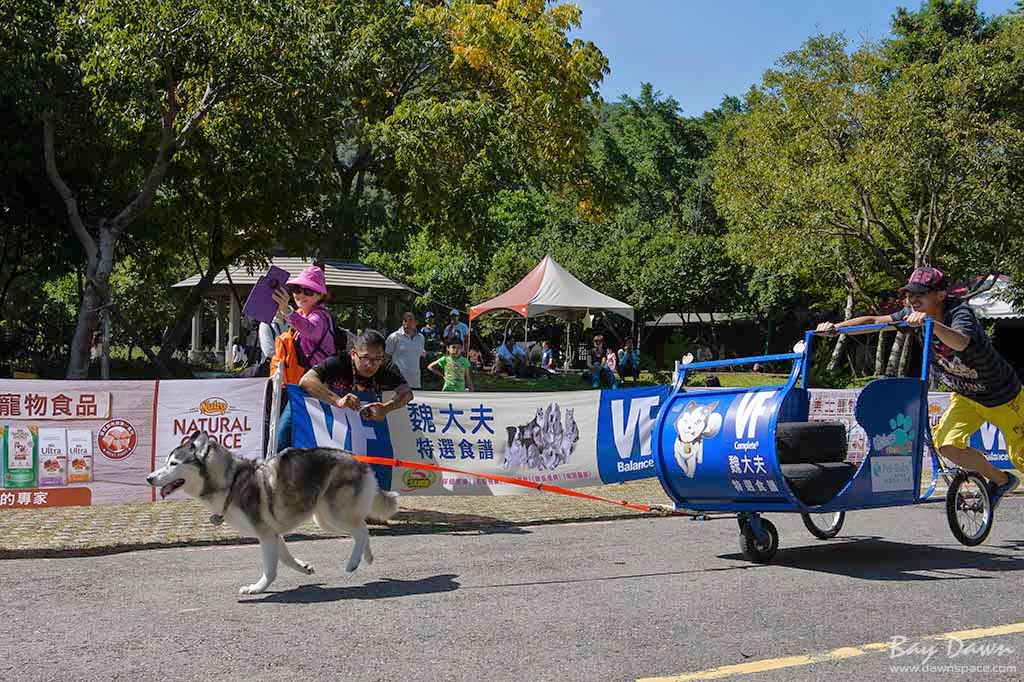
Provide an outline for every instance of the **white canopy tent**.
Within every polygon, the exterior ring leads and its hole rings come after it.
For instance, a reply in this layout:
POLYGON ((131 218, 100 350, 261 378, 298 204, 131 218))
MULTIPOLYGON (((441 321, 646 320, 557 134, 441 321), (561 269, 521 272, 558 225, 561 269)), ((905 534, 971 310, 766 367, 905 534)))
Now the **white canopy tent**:
POLYGON ((595 290, 585 285, 549 256, 545 256, 537 266, 512 288, 496 297, 470 308, 469 313, 470 321, 483 314, 496 310, 510 310, 526 318, 546 314, 569 320, 580 319, 593 310, 603 310, 616 313, 631 321, 635 320, 633 307, 595 290))
MULTIPOLYGON (((514 286, 498 296, 470 308, 469 313, 470 325, 476 317, 497 310, 508 310, 525 317, 524 342, 527 334, 529 317, 542 315, 552 315, 568 322, 584 318, 595 310, 612 312, 634 322, 634 311, 633 307, 595 290, 581 282, 550 256, 545 256, 536 267, 514 286)), ((566 340, 567 348, 569 340, 567 332, 566 340)))
MULTIPOLYGON (((1010 282, 1010 278, 999 275, 995 282, 986 290, 970 299, 969 302, 975 313, 979 318, 1000 320, 1019 319, 1024 318, 1024 313, 1013 306, 1009 299, 1008 289, 1010 282)), ((986 280, 986 285, 990 283, 986 280)))

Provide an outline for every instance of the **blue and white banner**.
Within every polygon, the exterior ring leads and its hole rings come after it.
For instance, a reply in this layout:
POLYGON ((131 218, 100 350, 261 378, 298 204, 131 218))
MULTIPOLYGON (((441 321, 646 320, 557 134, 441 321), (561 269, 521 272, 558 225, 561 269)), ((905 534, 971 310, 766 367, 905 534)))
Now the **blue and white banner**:
POLYGON ((601 391, 596 448, 598 466, 602 482, 607 483, 629 481, 655 476, 655 464, 652 449, 652 431, 660 409, 669 395, 669 386, 651 387, 601 391))
MULTIPOLYGON (((496 474, 572 488, 656 477, 652 447, 652 431, 657 415, 669 396, 670 386, 658 386, 614 390, 537 393, 452 393, 416 391, 414 400, 379 423, 363 419, 357 412, 326 405, 290 386, 294 444, 299 447, 329 446, 360 454, 436 464, 462 470, 467 474, 450 474, 404 468, 374 467, 384 487, 406 494, 437 495, 494 495, 531 493, 529 488, 486 480, 473 474, 496 474)), ((853 417, 858 390, 811 390, 810 419, 845 422, 850 442, 849 460, 857 462, 864 458, 867 436, 853 417)), ((987 423, 972 439, 972 445, 981 448, 997 466, 1011 467, 1000 432, 987 423)), ((933 425, 948 405, 948 394, 930 394, 929 412, 933 425)))
POLYGON ((357 412, 328 406, 292 387, 294 445, 299 447, 326 446, 343 448, 359 454, 388 457, 452 467, 468 473, 451 474, 402 468, 393 471, 389 487, 404 494, 475 494, 494 495, 531 493, 530 488, 486 480, 473 474, 495 474, 566 487, 581 487, 654 476, 650 440, 656 411, 667 395, 668 387, 643 388, 608 391, 581 391, 538 393, 452 393, 416 391, 414 400, 379 423, 363 420, 357 412))
MULTIPOLYGON (((293 445, 297 447, 329 447, 342 449, 359 455, 389 458, 393 457, 389 430, 386 422, 365 420, 354 410, 328 405, 306 395, 297 385, 287 385, 289 403, 292 409, 293 445)), ((373 466, 382 489, 391 489, 392 471, 391 467, 373 466)))

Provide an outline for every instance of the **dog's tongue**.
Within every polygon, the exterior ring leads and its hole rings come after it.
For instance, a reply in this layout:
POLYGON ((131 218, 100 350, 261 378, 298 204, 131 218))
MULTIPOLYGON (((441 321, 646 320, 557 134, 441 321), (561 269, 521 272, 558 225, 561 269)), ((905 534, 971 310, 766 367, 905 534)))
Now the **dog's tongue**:
POLYGON ((161 498, 165 498, 172 493, 179 487, 184 484, 184 480, 178 479, 160 488, 160 492, 161 498))

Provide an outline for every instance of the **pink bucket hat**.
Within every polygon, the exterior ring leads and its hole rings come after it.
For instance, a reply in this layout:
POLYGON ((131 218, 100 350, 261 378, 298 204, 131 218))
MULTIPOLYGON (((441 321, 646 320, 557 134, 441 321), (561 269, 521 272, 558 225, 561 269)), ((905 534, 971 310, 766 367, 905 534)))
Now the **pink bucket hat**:
POLYGON ((297 285, 317 292, 326 295, 327 291, 324 273, 322 269, 316 266, 309 266, 302 271, 299 275, 288 280, 286 285, 297 285))

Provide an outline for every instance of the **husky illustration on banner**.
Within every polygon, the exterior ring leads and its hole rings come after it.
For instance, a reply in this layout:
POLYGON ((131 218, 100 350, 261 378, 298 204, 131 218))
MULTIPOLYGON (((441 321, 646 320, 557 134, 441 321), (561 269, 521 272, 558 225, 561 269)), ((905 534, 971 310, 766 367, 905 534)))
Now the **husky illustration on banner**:
POLYGON ((505 456, 502 467, 506 469, 517 467, 539 470, 551 470, 568 462, 580 438, 577 424, 574 418, 572 408, 566 408, 564 424, 562 418, 560 406, 552 401, 546 408, 538 408, 535 417, 529 422, 520 426, 506 426, 508 434, 505 456))
POLYGON ((722 416, 714 411, 718 401, 703 405, 691 400, 684 408, 676 422, 677 438, 674 449, 675 460, 684 474, 689 478, 693 478, 697 465, 701 463, 703 458, 703 439, 713 437, 720 431, 723 421, 722 416))

